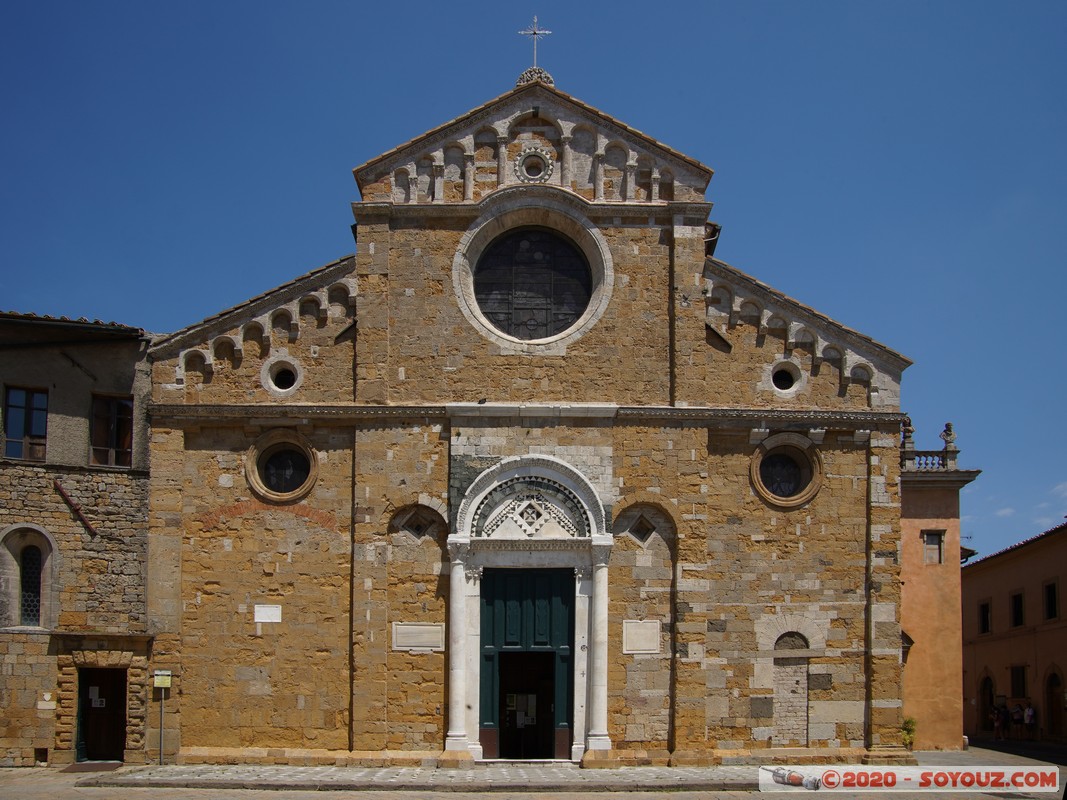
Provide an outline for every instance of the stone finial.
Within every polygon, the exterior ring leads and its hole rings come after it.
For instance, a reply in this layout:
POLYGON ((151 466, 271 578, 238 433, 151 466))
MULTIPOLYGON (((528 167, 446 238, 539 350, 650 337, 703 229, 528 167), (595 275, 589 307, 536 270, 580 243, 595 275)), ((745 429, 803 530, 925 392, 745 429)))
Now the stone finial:
POLYGON ((955 451, 959 448, 955 445, 956 440, 956 436, 951 422, 947 422, 945 428, 939 436, 944 442, 944 450, 949 451, 955 451))
POLYGON ((524 71, 519 77, 516 82, 516 87, 539 82, 550 86, 554 86, 554 81, 551 75, 545 69, 538 67, 531 67, 524 71))

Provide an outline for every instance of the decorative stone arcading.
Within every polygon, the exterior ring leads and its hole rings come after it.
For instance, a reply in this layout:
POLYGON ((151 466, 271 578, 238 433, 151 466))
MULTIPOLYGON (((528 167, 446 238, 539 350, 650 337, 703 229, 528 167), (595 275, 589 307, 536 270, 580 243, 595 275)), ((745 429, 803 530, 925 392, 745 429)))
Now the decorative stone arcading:
MULTIPOLYGON (((704 265, 702 294, 704 298, 706 326, 721 334, 743 323, 755 325, 759 333, 780 336, 787 356, 799 350, 808 353, 813 366, 825 362, 838 366, 842 386, 855 384, 867 387, 869 404, 873 408, 892 408, 899 405, 899 374, 910 362, 870 339, 840 326, 816 312, 738 274, 734 274, 729 266, 710 259, 704 265)), ((768 391, 774 391, 768 375, 760 387, 768 391)))

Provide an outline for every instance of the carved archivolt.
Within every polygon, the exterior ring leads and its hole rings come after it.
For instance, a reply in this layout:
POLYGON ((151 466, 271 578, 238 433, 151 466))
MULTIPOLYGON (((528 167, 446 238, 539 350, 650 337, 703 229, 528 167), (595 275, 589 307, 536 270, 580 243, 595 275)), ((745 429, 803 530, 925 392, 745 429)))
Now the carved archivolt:
POLYGON ((562 538, 586 538, 590 536, 589 521, 579 499, 562 484, 544 477, 531 476, 514 478, 497 486, 482 500, 474 514, 472 538, 520 539, 525 538, 557 539, 562 538))
POLYGON ((606 533, 606 518, 603 506, 595 490, 577 469, 551 456, 510 457, 479 475, 472 484, 458 510, 455 537, 483 542, 500 541, 551 542, 586 541, 606 533))

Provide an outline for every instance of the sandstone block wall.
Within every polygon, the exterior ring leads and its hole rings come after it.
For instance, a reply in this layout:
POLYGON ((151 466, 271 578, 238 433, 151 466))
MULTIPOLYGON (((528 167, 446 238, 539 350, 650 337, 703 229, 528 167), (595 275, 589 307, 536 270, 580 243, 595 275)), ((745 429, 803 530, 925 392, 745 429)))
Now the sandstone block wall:
MULTIPOLYGON (((63 724, 63 704, 76 704, 76 681, 65 689, 61 683, 52 629, 74 634, 126 636, 146 633, 145 561, 147 553, 146 505, 148 492, 147 474, 135 471, 62 467, 5 462, 0 463, 0 532, 16 537, 26 532, 45 532, 48 551, 42 583, 42 629, 10 627, 0 630, 0 652, 4 653, 0 676, 0 707, 5 721, 0 736, 0 751, 7 766, 32 766, 36 760, 60 760, 73 748, 74 718, 63 724), (57 481, 90 524, 91 531, 77 516, 55 485, 57 481)), ((19 606, 17 567, 5 562, 0 607, 5 626, 17 626, 19 606)), ((143 731, 143 719, 133 722, 133 729, 143 731)))
POLYGON ((36 756, 50 753, 56 743, 56 707, 58 691, 56 659, 49 651, 50 635, 44 632, 20 633, 0 631, 0 707, 4 708, 0 720, 0 767, 33 766, 36 762, 36 756))

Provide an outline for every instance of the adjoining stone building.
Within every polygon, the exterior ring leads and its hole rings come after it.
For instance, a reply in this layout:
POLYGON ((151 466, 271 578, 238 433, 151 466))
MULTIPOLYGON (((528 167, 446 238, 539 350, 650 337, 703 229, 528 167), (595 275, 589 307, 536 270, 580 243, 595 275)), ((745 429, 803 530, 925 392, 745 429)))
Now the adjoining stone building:
POLYGON ((0 766, 29 766, 40 762, 69 763, 81 758, 144 761, 148 691, 146 682, 150 639, 147 626, 145 572, 147 551, 148 445, 145 420, 149 398, 148 339, 142 330, 114 324, 1 313, 0 318, 0 392, 3 396, 3 446, 0 458, 0 766))
POLYGON ((547 74, 535 70, 507 93, 356 168, 356 253, 153 343, 145 607, 152 671, 169 670, 173 685, 152 691, 142 756, 192 762, 456 764, 474 759, 559 758, 595 764, 699 764, 748 759, 886 760, 906 757, 902 749, 900 379, 908 359, 713 258, 719 227, 709 221, 709 168, 555 88, 547 74))

